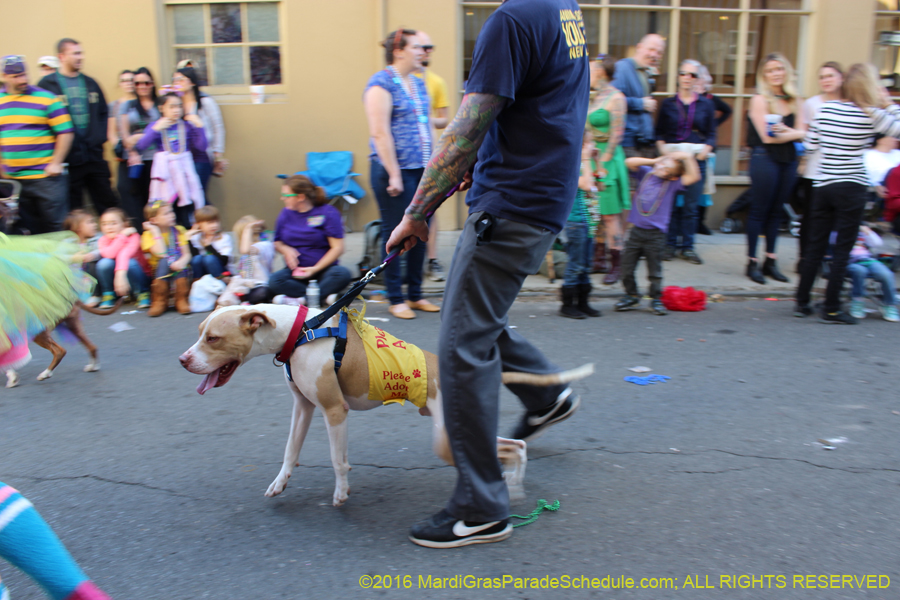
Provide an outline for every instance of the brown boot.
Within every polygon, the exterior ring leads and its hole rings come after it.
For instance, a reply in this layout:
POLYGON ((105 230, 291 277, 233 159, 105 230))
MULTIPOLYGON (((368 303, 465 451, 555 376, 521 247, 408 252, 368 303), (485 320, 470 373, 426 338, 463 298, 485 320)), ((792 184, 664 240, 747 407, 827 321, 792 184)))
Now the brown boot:
POLYGON ((611 256, 611 265, 608 273, 603 280, 603 284, 608 285, 615 284, 619 279, 620 271, 621 251, 613 248, 610 252, 611 256))
POLYGON ((609 269, 609 264, 606 245, 604 242, 599 242, 594 244, 594 249, 591 273, 608 273, 609 269))
POLYGON ((187 277, 180 277, 175 280, 175 306, 177 311, 181 314, 190 314, 191 311, 188 299, 191 285, 187 277))
POLYGON ((168 307, 169 295, 169 279, 153 279, 151 286, 151 305, 147 313, 148 317, 156 317, 162 315, 168 307))

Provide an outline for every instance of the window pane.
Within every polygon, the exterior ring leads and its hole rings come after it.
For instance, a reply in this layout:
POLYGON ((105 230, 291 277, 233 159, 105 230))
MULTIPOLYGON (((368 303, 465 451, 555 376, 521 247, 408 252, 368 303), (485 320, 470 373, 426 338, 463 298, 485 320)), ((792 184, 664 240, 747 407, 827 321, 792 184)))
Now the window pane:
POLYGON ((244 84, 244 48, 240 47, 228 47, 224 48, 214 48, 214 85, 244 84))
MULTIPOLYGON (((801 17, 792 15, 751 15, 748 35, 747 58, 747 66, 745 88, 749 91, 755 87, 756 77, 756 72, 759 62, 765 58, 768 54, 776 52, 783 54, 795 69, 795 86, 799 80, 796 71, 798 67, 797 60, 801 17)), ((736 56, 737 48, 737 31, 732 35, 729 31, 729 56, 736 56)))
POLYGON ((679 60, 692 59, 698 60, 708 68, 713 78, 713 91, 721 93, 734 93, 736 60, 734 56, 729 57, 728 42, 730 34, 736 40, 738 16, 733 14, 682 12, 679 45, 679 60))
MULTIPOLYGON (((715 175, 730 175, 733 136, 732 133, 733 119, 738 118, 733 112, 731 117, 720 125, 717 129, 716 160, 715 171, 715 175)), ((734 110, 735 98, 720 98, 734 110)), ((717 120, 721 113, 717 111, 716 114, 717 120)), ((741 144, 738 144, 739 149, 741 144)))
POLYGON ((248 17, 248 41, 253 42, 273 42, 280 41, 279 35, 278 18, 278 4, 274 3, 251 3, 247 4, 248 17))
POLYGON ((475 43, 478 35, 488 17, 494 12, 495 8, 479 7, 465 7, 464 24, 464 42, 463 46, 464 76, 464 81, 468 80, 469 73, 471 66, 475 43))
POLYGON ((615 5, 620 5, 624 4, 631 5, 656 5, 667 6, 670 4, 670 0, 610 0, 608 4, 615 5))
POLYGON ((281 83, 280 51, 279 47, 260 46, 260 47, 250 47, 251 83, 255 85, 272 85, 281 83))
POLYGON ((881 11, 897 10, 900 9, 898 0, 877 0, 876 5, 876 10, 881 11))
POLYGON ((803 0, 751 0, 750 7, 752 9, 777 10, 803 10, 803 0))
MULTIPOLYGON (((882 77, 900 72, 900 56, 898 56, 898 46, 883 44, 880 43, 879 37, 882 32, 889 32, 900 31, 900 18, 894 17, 876 16, 873 47, 872 54, 872 61, 878 69, 882 77)), ((900 91, 900 86, 895 86, 888 88, 893 92, 900 91)))
POLYGON ((203 5, 179 5, 171 7, 174 22, 175 36, 175 44, 184 44, 205 43, 204 28, 203 5))
POLYGON ((587 10, 583 12, 583 18, 585 33, 585 39, 588 51, 588 55, 591 59, 599 54, 599 44, 600 12, 595 10, 587 10))
POLYGON ((242 38, 240 8, 240 4, 234 3, 228 3, 226 4, 211 4, 210 8, 212 32, 212 43, 240 43, 242 38))
POLYGON ((735 9, 740 8, 740 0, 681 0, 681 6, 709 8, 724 8, 735 9))
MULTIPOLYGON (((636 45, 645 34, 656 33, 667 39, 669 32, 669 11, 621 10, 610 10, 609 45, 609 51, 611 55, 620 59, 634 56, 636 45)), ((667 61, 664 55, 658 67, 660 72, 655 78, 654 91, 665 91, 667 83, 667 61)))
POLYGON ((176 50, 176 64, 181 61, 188 59, 192 61, 201 86, 209 85, 208 81, 207 60, 207 49, 194 48, 188 49, 180 48, 176 50))

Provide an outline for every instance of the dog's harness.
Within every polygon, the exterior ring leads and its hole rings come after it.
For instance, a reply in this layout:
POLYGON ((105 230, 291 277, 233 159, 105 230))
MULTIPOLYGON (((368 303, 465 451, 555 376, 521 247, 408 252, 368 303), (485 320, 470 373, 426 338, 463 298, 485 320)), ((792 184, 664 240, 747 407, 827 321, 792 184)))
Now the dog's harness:
POLYGON ((321 338, 332 337, 336 338, 334 350, 334 367, 336 374, 341 366, 347 343, 347 328, 348 316, 346 311, 341 311, 338 326, 319 329, 309 329, 304 322, 308 311, 307 306, 300 306, 293 325, 283 348, 276 356, 273 362, 277 366, 285 366, 289 381, 293 381, 290 364, 290 358, 293 352, 297 347, 321 338), (279 365, 276 361, 283 364, 279 365))

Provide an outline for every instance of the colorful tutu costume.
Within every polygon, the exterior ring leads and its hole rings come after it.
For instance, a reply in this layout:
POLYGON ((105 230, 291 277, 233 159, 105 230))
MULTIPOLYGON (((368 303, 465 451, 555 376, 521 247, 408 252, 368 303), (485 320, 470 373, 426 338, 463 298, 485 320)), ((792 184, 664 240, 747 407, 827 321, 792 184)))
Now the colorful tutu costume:
POLYGON ((54 326, 69 313, 75 300, 87 301, 95 283, 94 279, 73 265, 73 260, 79 252, 78 239, 72 231, 31 236, 6 236, 0 232, 0 369, 17 369, 31 360, 27 344, 35 335, 54 326))

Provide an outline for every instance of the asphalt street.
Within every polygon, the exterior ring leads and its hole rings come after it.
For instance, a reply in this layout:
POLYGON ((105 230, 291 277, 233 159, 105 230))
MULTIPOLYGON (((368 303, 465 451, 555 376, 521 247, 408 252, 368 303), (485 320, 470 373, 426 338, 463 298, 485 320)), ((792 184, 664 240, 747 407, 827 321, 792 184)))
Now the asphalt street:
MULTIPOLYGON (((115 599, 441 598, 813 599, 900 598, 900 399, 898 395, 898 326, 871 316, 859 326, 828 326, 791 317, 791 302, 755 300, 711 304, 703 313, 613 313, 611 299, 597 302, 605 316, 581 322, 557 317, 557 303, 534 299, 515 303, 509 321, 563 368, 594 361, 597 373, 575 385, 584 398, 581 411, 529 446, 525 501, 513 505, 515 514, 526 515, 540 499, 561 501, 559 512, 545 513, 504 542, 445 551, 420 548, 407 541, 408 526, 442 508, 456 476, 431 453, 431 423, 408 404, 349 415, 350 499, 341 509, 331 505, 334 480, 323 419, 316 416, 287 491, 273 500, 262 495, 279 471, 292 405, 281 373, 266 356, 242 365, 229 383, 201 397, 194 391, 201 378, 182 369, 176 357, 196 340, 201 315, 148 318, 142 314, 85 317, 87 331, 100 349, 102 371, 82 373, 88 355, 74 346, 51 380, 35 382, 50 355, 34 347, 35 360, 22 370, 23 386, 0 392, 0 478, 29 497, 89 574, 115 599), (516 589, 516 577, 565 585, 568 576, 599 589, 516 589), (645 387, 624 381, 636 365, 672 379, 645 387), (508 582, 502 590, 452 588, 485 583, 508 582), (117 333, 108 327, 123 320, 134 328, 117 333), (631 578, 636 589, 602 589, 625 582, 631 578), (642 583, 678 589, 638 589, 642 583), (362 583, 391 589, 362 589, 362 583)), ((439 316, 423 315, 415 320, 377 323, 395 335, 435 352, 439 316)), ((44 598, 38 587, 4 562, 0 569, 14 600, 44 598)), ((501 391, 501 433, 509 432, 522 410, 515 397, 501 391)), ((389 317, 386 304, 369 304, 368 317, 389 317)))

